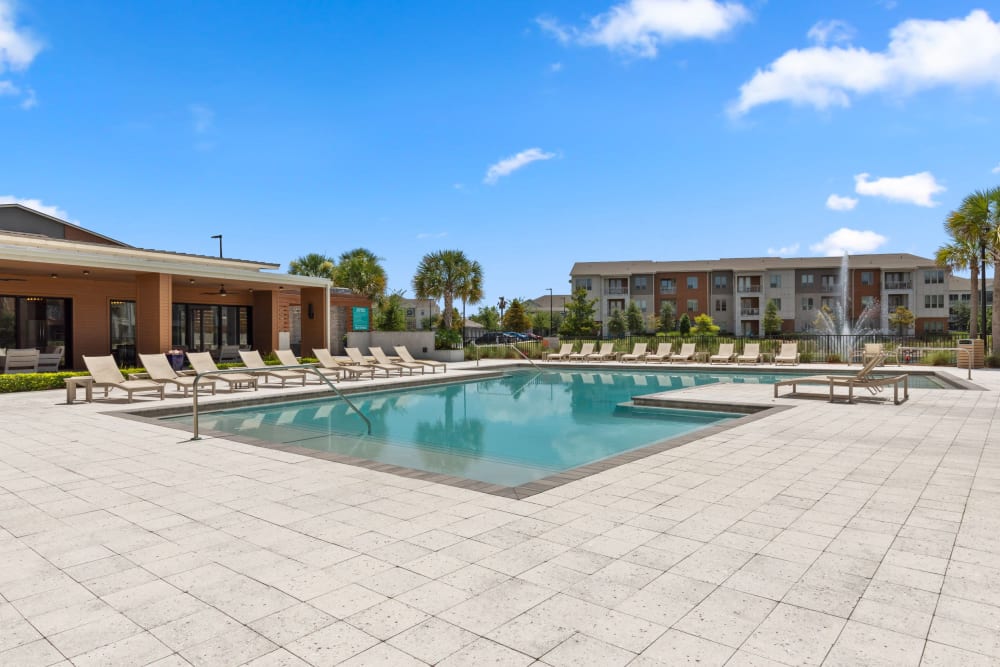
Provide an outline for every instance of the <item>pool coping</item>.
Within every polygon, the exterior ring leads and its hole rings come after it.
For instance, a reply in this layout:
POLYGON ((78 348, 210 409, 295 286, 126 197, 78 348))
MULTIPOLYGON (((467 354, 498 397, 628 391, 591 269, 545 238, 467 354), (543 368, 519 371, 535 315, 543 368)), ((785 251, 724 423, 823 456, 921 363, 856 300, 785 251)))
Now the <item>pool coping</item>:
MULTIPOLYGON (((201 439, 216 438, 343 464, 513 499, 523 499, 631 462, 649 457, 796 407, 770 403, 738 403, 709 401, 703 398, 661 397, 663 392, 652 392, 631 397, 634 404, 643 406, 730 413, 742 416, 664 440, 653 443, 517 486, 505 486, 330 452, 324 452, 289 443, 274 443, 251 437, 224 432, 201 429, 201 439)), ((455 377, 423 378, 382 386, 346 387, 341 392, 348 395, 373 393, 503 376, 505 370, 533 368, 527 363, 513 363, 477 372, 475 376, 460 379, 455 377)), ((315 400, 330 392, 242 397, 232 401, 214 401, 201 408, 202 413, 261 405, 315 400)), ((190 407, 157 407, 103 413, 120 418, 148 423, 188 433, 192 430, 185 425, 162 422, 161 418, 191 413, 190 407)), ((965 380, 962 386, 929 370, 922 370, 919 374, 935 376, 955 388, 986 390, 965 380)), ((546 364, 543 368, 568 370, 601 368, 596 364, 546 364)), ((644 364, 603 367, 609 372, 654 368, 644 364)), ((689 365, 674 368, 679 371, 704 371, 711 367, 689 365)), ((727 370, 765 374, 756 369, 733 367, 727 370)), ((716 366, 711 371, 723 370, 716 366)))

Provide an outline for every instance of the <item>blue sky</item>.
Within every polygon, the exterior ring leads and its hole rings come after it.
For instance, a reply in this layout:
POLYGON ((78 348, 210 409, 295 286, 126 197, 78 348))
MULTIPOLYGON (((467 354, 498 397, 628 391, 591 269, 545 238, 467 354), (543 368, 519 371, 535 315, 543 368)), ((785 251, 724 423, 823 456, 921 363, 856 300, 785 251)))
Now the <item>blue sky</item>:
POLYGON ((217 252, 213 234, 223 233, 226 255, 283 263, 311 251, 334 255, 362 245, 384 258, 391 288, 408 290, 422 254, 456 247, 484 265, 486 302, 568 291, 568 275, 574 261, 823 255, 840 250, 931 254, 943 241, 942 220, 967 192, 1000 184, 1000 6, 996 2, 860 0, 842 3, 685 0, 388 3, 160 2, 67 2, 63 0, 0 0, 0 115, 5 158, 0 164, 0 201, 22 201, 137 246, 206 254, 217 252))

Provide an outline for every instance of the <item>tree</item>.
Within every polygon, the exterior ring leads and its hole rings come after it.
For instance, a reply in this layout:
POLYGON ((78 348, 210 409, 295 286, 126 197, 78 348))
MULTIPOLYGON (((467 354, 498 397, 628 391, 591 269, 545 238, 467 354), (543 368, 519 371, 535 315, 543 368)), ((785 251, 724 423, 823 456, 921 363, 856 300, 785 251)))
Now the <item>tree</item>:
POLYGON ((628 331, 633 335, 641 334, 645 332, 645 319, 635 301, 630 301, 629 305, 625 313, 625 317, 628 331))
POLYGON ((900 336, 905 335, 910 326, 915 322, 915 316, 909 309, 904 306, 898 306, 893 313, 889 314, 889 321, 890 325, 897 328, 900 336))
POLYGON ((530 319, 525 311, 523 303, 520 299, 515 298, 510 303, 503 317, 503 328, 508 331, 523 332, 528 330, 531 326, 530 319))
POLYGON ((533 331, 537 333, 544 330, 548 335, 552 335, 560 328, 562 321, 562 315, 558 312, 553 312, 550 320, 550 313, 547 311, 537 310, 530 315, 533 331))
POLYGON ((627 330, 627 323, 624 311, 620 309, 616 309, 612 313, 608 321, 608 331, 611 336, 616 337, 624 336, 627 330))
POLYGON ((664 301, 661 305, 661 310, 659 320, 659 330, 666 333, 674 330, 675 324, 675 311, 672 303, 668 301, 664 301))
POLYGON ((381 259, 365 248, 358 248, 342 253, 339 259, 339 263, 333 274, 335 284, 351 289, 355 293, 366 296, 374 302, 385 293, 387 282, 386 272, 381 265, 381 259))
POLYGON ((958 301, 950 308, 949 327, 956 331, 965 332, 969 331, 970 323, 970 308, 968 302, 958 301))
POLYGON ((386 331, 405 331, 407 326, 405 309, 403 305, 403 291, 397 291, 383 296, 376 301, 374 319, 376 324, 375 329, 386 331))
POLYGON ((720 331, 720 327, 714 324, 713 318, 709 315, 704 313, 695 317, 693 330, 691 331, 696 335, 715 335, 720 331))
POLYGON ((767 302, 763 321, 764 333, 768 336, 773 336, 780 333, 783 325, 783 321, 779 314, 776 302, 772 299, 767 302))
POLYGON ((566 316, 560 330, 561 334, 571 336, 591 335, 595 332, 596 326, 594 318, 596 299, 588 299, 586 289, 581 288, 575 292, 569 302, 565 304, 566 316))
POLYGON ((470 303, 474 303, 481 299, 482 269, 478 262, 469 260, 461 250, 444 250, 428 254, 423 257, 414 276, 412 283, 416 297, 431 299, 443 298, 444 302, 443 316, 445 328, 452 328, 453 302, 455 297, 465 298, 470 303))
POLYGON ((689 317, 687 313, 684 313, 681 317, 678 323, 678 328, 679 332, 682 336, 686 336, 690 333, 692 324, 689 317))
POLYGON ((492 306, 480 307, 479 312, 468 318, 482 325, 486 330, 493 331, 498 330, 500 326, 500 320, 499 313, 496 307, 492 306))
POLYGON ((319 277, 327 278, 333 282, 336 268, 335 261, 331 258, 319 253, 310 253, 306 255, 293 260, 289 264, 289 274, 296 275, 319 277))

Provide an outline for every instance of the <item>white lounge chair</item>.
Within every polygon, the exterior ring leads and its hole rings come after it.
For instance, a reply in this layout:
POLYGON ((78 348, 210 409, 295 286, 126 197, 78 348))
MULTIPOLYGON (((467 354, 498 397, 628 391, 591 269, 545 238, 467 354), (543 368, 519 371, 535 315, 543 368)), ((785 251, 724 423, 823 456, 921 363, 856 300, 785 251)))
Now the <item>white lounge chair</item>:
POLYGON ((646 356, 647 342, 635 343, 632 353, 623 354, 620 359, 622 362, 629 361, 644 361, 646 356))
POLYGON ((299 365, 304 367, 301 369, 289 369, 291 372, 298 373, 304 376, 306 380, 313 379, 321 383, 323 383, 315 371, 307 369, 295 356, 293 352, 289 349, 275 350, 275 355, 282 366, 294 366, 299 365))
POLYGON ((679 352, 670 356, 670 360, 672 363, 681 362, 688 362, 693 361, 696 349, 696 343, 683 343, 679 352))
POLYGON ((660 342, 655 353, 647 353, 644 359, 648 362, 652 361, 661 362, 669 360, 672 352, 672 342, 660 342))
POLYGON ((407 370, 409 375, 412 375, 414 370, 421 369, 421 374, 425 373, 424 367, 420 364, 401 361, 397 362, 390 360, 381 347, 375 346, 370 346, 369 351, 375 359, 376 363, 382 366, 392 366, 407 370))
MULTIPOLYGON (((802 384, 828 385, 830 401, 834 399, 834 387, 845 386, 849 388, 849 400, 853 400, 853 389, 859 387, 867 388, 874 396, 889 384, 896 384, 900 382, 899 377, 891 378, 877 378, 872 374, 875 367, 884 362, 884 355, 876 355, 868 360, 862 368, 853 376, 839 375, 822 375, 798 377, 775 382, 773 392, 777 399, 779 387, 792 386, 791 396, 797 394, 797 385, 802 384)), ((904 384, 904 401, 908 396, 908 387, 904 384)), ((898 395, 896 400, 898 404, 898 395)))
POLYGON ((721 343, 717 354, 710 356, 709 360, 710 364, 719 363, 727 364, 731 363, 736 356, 733 343, 721 343))
POLYGON ((564 360, 568 359, 572 353, 573 343, 563 343, 558 352, 549 353, 545 359, 549 361, 564 360))
POLYGON ((737 356, 737 363, 751 363, 755 364, 760 362, 761 358, 760 347, 760 343, 746 343, 743 352, 737 356))
POLYGON ((281 370, 269 370, 266 364, 260 354, 258 350, 239 350, 239 354, 249 373, 256 376, 264 377, 266 384, 272 378, 280 381, 282 389, 286 386, 286 382, 290 380, 299 380, 304 387, 306 383, 305 375, 301 371, 281 370))
POLYGON ((133 394, 137 392, 156 392, 159 396, 160 400, 164 400, 164 385, 150 380, 126 380, 117 367, 113 356, 92 357, 83 356, 84 363, 93 378, 93 387, 104 388, 106 397, 109 389, 116 388, 127 392, 129 404, 133 399, 133 394))
POLYGON ((441 368, 443 372, 447 372, 447 367, 446 363, 434 360, 420 360, 413 358, 407 347, 404 345, 398 345, 393 348, 403 362, 420 364, 432 369, 432 373, 436 373, 436 368, 441 368))
POLYGON ((209 352, 186 352, 187 358, 193 370, 198 374, 208 378, 226 383, 231 391, 242 386, 251 387, 256 391, 258 387, 258 378, 249 374, 240 372, 219 373, 220 369, 216 365, 209 352))
POLYGON ((370 379, 374 379, 374 368, 367 365, 362 366, 358 365, 343 365, 338 363, 329 350, 321 348, 313 348, 313 354, 317 359, 323 369, 333 372, 342 372, 353 379, 360 379, 366 374, 370 379))
POLYGON ((571 353, 568 357, 569 360, 578 360, 585 361, 589 355, 593 353, 594 349, 594 343, 583 343, 579 352, 575 353, 571 353))
POLYGON ((394 365, 390 365, 370 362, 365 359, 358 348, 349 347, 345 347, 345 352, 354 365, 363 366, 367 366, 376 369, 382 370, 388 378, 393 372, 402 377, 402 367, 394 365))
POLYGON ((29 348, 27 349, 7 349, 4 363, 3 374, 11 374, 36 373, 39 361, 39 352, 37 349, 29 348))
POLYGON ((798 350, 797 343, 782 343, 780 350, 774 359, 775 364, 779 365, 783 364, 798 365, 800 357, 798 350))
POLYGON ((599 351, 591 354, 587 355, 586 359, 589 361, 601 361, 615 359, 614 343, 602 343, 599 351))
MULTIPOLYGON (((163 385, 174 384, 178 388, 183 390, 184 397, 188 396, 189 391, 194 387, 196 377, 188 375, 178 375, 171 366, 165 354, 145 354, 139 353, 140 362, 151 380, 163 385)), ((213 380, 203 377, 198 384, 198 390, 209 391, 214 395, 217 390, 213 380)))

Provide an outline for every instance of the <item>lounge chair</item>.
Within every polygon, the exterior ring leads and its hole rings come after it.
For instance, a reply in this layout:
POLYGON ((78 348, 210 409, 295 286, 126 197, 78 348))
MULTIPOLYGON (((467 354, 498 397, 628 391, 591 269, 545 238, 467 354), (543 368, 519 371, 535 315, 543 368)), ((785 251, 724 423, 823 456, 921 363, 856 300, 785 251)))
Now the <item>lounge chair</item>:
POLYGON ((586 358, 589 361, 598 361, 611 360, 615 358, 614 343, 602 343, 599 351, 594 353, 588 354, 586 358))
POLYGON ((239 345, 222 345, 218 350, 218 363, 227 363, 238 362, 240 361, 239 350, 239 345))
POLYGON ((669 360, 672 352, 672 342, 660 342, 655 353, 647 353, 644 359, 648 362, 652 361, 661 362, 669 360))
POLYGON ((710 356, 709 360, 710 364, 719 363, 730 364, 736 356, 733 343, 721 343, 717 354, 710 356))
POLYGON ((775 364, 779 365, 783 364, 798 365, 800 357, 797 347, 797 343, 782 343, 780 350, 774 359, 775 364))
POLYGON ((58 372, 63 355, 64 354, 60 352, 53 353, 38 353, 38 364, 36 370, 37 373, 43 373, 58 372))
POLYGON ((563 343, 558 352, 549 353, 545 359, 549 361, 564 360, 568 359, 572 353, 573 343, 563 343))
POLYGON ((402 361, 396 362, 389 359, 382 348, 378 346, 370 346, 369 351, 376 361, 380 366, 392 366, 408 370, 411 376, 415 369, 421 369, 421 374, 425 373, 424 365, 402 361))
MULTIPOLYGON (((165 354, 145 354, 139 353, 140 362, 151 380, 162 385, 173 384, 178 388, 183 390, 184 398, 188 396, 189 391, 194 387, 195 377, 188 375, 178 375, 171 366, 165 354)), ((198 390, 209 390, 213 396, 216 392, 216 387, 213 381, 204 378, 199 381, 198 390)))
POLYGON ((683 343, 679 352, 670 356, 670 360, 672 363, 681 362, 688 362, 693 361, 696 348, 696 343, 683 343))
POLYGON ((755 364, 760 362, 761 358, 760 347, 760 343, 746 343, 743 352, 737 356, 737 363, 751 363, 755 364))
POLYGON ((402 377, 402 367, 394 365, 390 365, 370 362, 365 359, 358 348, 349 347, 345 347, 345 351, 349 359, 357 366, 366 366, 375 369, 382 370, 388 378, 393 372, 402 377))
POLYGON ((39 353, 37 349, 30 348, 28 349, 7 349, 4 361, 3 374, 36 373, 39 361, 39 353))
POLYGON ((871 358, 877 355, 884 355, 883 365, 891 360, 894 364, 898 365, 899 363, 897 355, 895 351, 890 352, 884 349, 884 345, 881 343, 865 343, 862 355, 862 362, 865 363, 871 358))
MULTIPOLYGON (((292 372, 302 374, 306 380, 310 379, 314 379, 318 382, 322 382, 318 375, 311 368, 301 363, 290 349, 275 350, 275 354, 278 359, 280 364, 284 366, 303 366, 303 369, 287 369, 292 372)), ((328 375, 321 370, 318 372, 328 375)))
POLYGON ((146 391, 158 393, 160 400, 164 400, 164 385, 150 380, 126 380, 117 366, 113 356, 92 357, 83 356, 84 363, 93 378, 93 387, 105 388, 105 397, 109 389, 116 388, 128 392, 128 403, 132 402, 134 393, 146 391))
POLYGON ((190 352, 186 353, 188 361, 195 373, 214 380, 226 383, 231 391, 244 386, 251 387, 256 391, 258 387, 258 378, 250 374, 241 372, 227 373, 220 373, 209 352, 190 352))
POLYGON ((442 368, 443 372, 447 372, 447 365, 443 362, 432 360, 418 360, 412 357, 408 349, 405 345, 398 345, 393 348, 402 361, 409 363, 414 363, 421 364, 432 369, 432 373, 436 373, 437 368, 442 368))
POLYGON ((620 359, 622 362, 629 361, 645 361, 646 353, 647 343, 644 342, 635 344, 631 353, 623 354, 620 359))
POLYGON ((807 376, 778 381, 774 385, 774 398, 778 397, 779 387, 792 386, 792 396, 797 394, 797 384, 807 384, 826 385, 829 389, 829 399, 832 403, 835 398, 834 391, 835 387, 845 387, 849 388, 848 401, 853 402, 854 388, 866 388, 872 395, 876 395, 889 385, 894 386, 894 403, 900 403, 898 394, 900 384, 903 388, 903 401, 908 400, 908 375, 889 377, 876 377, 872 373, 875 367, 884 362, 884 355, 873 356, 854 376, 828 375, 807 376))
POLYGON ((327 349, 319 348, 313 348, 313 354, 319 362, 321 368, 327 371, 336 372, 342 372, 354 379, 360 379, 364 375, 368 375, 369 379, 374 379, 374 368, 367 365, 362 366, 356 365, 341 365, 337 361, 327 349))
POLYGON ((299 380, 304 387, 306 383, 306 377, 302 371, 282 370, 269 370, 258 350, 239 350, 239 354, 249 373, 255 376, 264 377, 266 384, 272 378, 280 381, 282 389, 286 386, 286 382, 290 380, 299 380))
POLYGON ((594 343, 583 343, 579 352, 575 353, 571 353, 568 357, 569 360, 578 360, 585 361, 589 355, 593 353, 594 347, 594 343))

